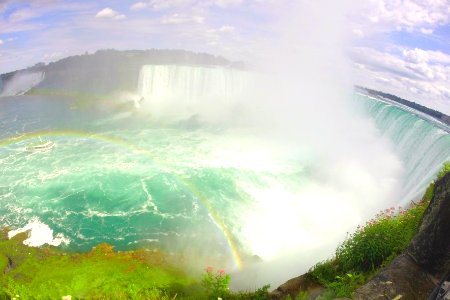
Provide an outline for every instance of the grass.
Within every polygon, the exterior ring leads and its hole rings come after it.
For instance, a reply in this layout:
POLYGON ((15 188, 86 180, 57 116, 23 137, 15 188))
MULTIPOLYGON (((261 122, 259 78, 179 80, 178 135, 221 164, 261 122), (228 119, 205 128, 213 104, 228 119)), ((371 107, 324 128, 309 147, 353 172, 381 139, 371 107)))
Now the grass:
POLYGON ((208 278, 213 279, 206 286, 202 286, 199 279, 190 277, 174 265, 160 252, 140 250, 125 252, 114 252, 112 246, 107 244, 100 244, 91 251, 86 253, 64 253, 53 247, 36 248, 25 246, 22 242, 27 237, 27 233, 20 234, 11 239, 7 239, 7 228, 0 232, 0 299, 60 299, 66 295, 71 295, 73 299, 160 299, 164 300, 183 299, 216 299, 220 295, 222 299, 239 300, 255 299, 259 300, 268 299, 268 285, 253 292, 230 292, 228 288, 229 276, 222 271, 217 274, 207 273, 203 279, 208 278))
MULTIPOLYGON (((431 182, 422 199, 419 203, 414 203, 406 210, 392 207, 381 212, 363 226, 359 226, 356 231, 347 238, 336 250, 334 258, 317 264, 309 270, 308 276, 329 289, 322 299, 331 299, 335 297, 350 297, 357 288, 366 282, 384 266, 405 250, 418 230, 422 216, 433 196, 435 183, 431 182)), ((447 162, 437 176, 437 181, 450 171, 450 162, 447 162)))
POLYGON ((60 299, 65 295, 70 295, 75 299, 171 299, 176 295, 189 297, 188 289, 195 290, 196 281, 169 263, 161 253, 157 252, 138 251, 128 252, 114 252, 111 245, 103 244, 99 245, 88 253, 78 253, 68 254, 60 252, 52 248, 33 248, 23 245, 22 241, 26 238, 26 234, 19 235, 10 240, 6 238, 6 231, 3 231, 0 241, 0 266, 4 271, 0 276, 0 283, 3 293, 0 298, 12 298, 19 294, 20 299, 60 299))

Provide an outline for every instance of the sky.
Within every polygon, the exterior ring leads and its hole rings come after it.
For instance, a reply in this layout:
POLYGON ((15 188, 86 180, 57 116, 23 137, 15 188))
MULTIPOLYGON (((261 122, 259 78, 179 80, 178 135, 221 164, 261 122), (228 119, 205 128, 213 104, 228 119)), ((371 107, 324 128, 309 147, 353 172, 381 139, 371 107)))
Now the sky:
MULTIPOLYGON (((0 73, 26 68, 40 62, 48 63, 65 57, 103 49, 183 49, 220 55, 230 59, 250 62, 257 56, 259 45, 277 42, 277 28, 289 9, 290 3, 301 0, 117 0, 104 1, 72 0, 0 0, 0 73)), ((348 37, 345 42, 345 52, 349 59, 354 83, 360 85, 391 93, 441 111, 450 115, 450 0, 375 0, 355 1, 347 0, 351 4, 345 14, 345 26, 348 37)), ((319 26, 327 20, 319 18, 312 26, 319 26)), ((324 5, 321 9, 326 10, 333 6, 324 5)))

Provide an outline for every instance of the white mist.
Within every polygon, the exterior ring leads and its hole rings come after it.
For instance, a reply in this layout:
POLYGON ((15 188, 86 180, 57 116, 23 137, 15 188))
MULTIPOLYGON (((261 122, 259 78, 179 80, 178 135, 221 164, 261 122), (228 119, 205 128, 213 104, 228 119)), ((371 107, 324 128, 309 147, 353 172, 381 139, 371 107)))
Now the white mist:
POLYGON ((256 202, 241 215, 242 228, 238 235, 247 251, 262 258, 264 262, 248 266, 245 270, 234 275, 233 287, 239 289, 256 287, 269 283, 274 288, 288 279, 302 274, 319 261, 332 256, 336 247, 345 238, 346 233, 376 214, 378 210, 396 204, 402 170, 402 166, 388 141, 382 139, 372 122, 359 116, 352 107, 352 94, 353 90, 349 62, 344 53, 349 42, 347 22, 345 16, 351 2, 336 2, 319 0, 291 2, 278 11, 281 22, 277 26, 277 42, 269 46, 261 46, 263 60, 259 62, 258 69, 269 75, 259 84, 259 88, 246 106, 250 118, 257 131, 264 132, 267 138, 289 146, 298 164, 308 171, 308 178, 295 187, 275 183, 267 187, 251 191, 256 202))

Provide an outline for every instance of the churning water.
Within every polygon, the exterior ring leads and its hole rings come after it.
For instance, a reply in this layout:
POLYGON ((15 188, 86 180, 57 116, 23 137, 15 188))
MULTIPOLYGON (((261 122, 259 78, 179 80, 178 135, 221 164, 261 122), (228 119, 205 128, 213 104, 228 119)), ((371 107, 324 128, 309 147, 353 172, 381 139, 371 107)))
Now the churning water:
MULTIPOLYGON (((101 107, 73 110, 73 100, 53 97, 17 96, 4 98, 0 102, 0 226, 20 228, 26 225, 53 230, 54 241, 50 231, 50 243, 59 243, 72 250, 87 250, 101 242, 111 243, 118 249, 132 249, 138 247, 161 248, 171 252, 182 252, 202 258, 224 261, 224 265, 241 266, 251 254, 267 259, 277 258, 288 249, 312 251, 330 242, 327 236, 343 237, 346 231, 364 221, 363 207, 384 208, 387 203, 374 204, 363 202, 364 186, 351 185, 365 175, 357 168, 339 175, 350 176, 347 183, 324 183, 314 163, 300 157, 301 151, 257 134, 248 128, 205 125, 188 126, 184 123, 163 124, 152 120, 152 116, 131 106, 118 112, 115 108, 101 107)), ((389 200, 391 204, 406 204, 422 192, 444 162, 450 159, 450 136, 443 125, 437 125, 415 113, 400 108, 392 104, 357 95, 354 99, 364 115, 375 122, 380 138, 389 140, 404 170, 402 177, 397 179, 402 189, 399 198, 389 200)), ((146 67, 142 72, 159 73, 159 77, 141 78, 141 94, 150 107, 153 99, 181 97, 166 91, 185 89, 200 97, 189 96, 186 105, 211 98, 209 81, 226 82, 235 87, 234 81, 241 82, 246 75, 240 71, 224 72, 213 69, 198 75, 199 70, 181 69, 185 73, 194 72, 194 78, 166 69, 146 67)), ((236 95, 224 93, 231 99, 236 95)))

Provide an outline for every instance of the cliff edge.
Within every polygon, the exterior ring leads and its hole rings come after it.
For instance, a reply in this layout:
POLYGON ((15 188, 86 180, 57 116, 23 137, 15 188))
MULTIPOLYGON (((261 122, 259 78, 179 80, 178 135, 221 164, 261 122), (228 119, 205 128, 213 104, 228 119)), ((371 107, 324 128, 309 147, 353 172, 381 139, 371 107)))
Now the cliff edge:
POLYGON ((407 250, 399 256, 370 281, 358 289, 355 293, 354 299, 392 299, 396 297, 403 297, 400 299, 427 299, 439 282, 441 278, 450 268, 450 172, 436 182, 433 197, 422 218, 418 233, 416 234, 407 250))

